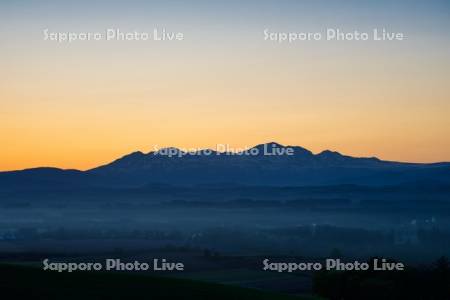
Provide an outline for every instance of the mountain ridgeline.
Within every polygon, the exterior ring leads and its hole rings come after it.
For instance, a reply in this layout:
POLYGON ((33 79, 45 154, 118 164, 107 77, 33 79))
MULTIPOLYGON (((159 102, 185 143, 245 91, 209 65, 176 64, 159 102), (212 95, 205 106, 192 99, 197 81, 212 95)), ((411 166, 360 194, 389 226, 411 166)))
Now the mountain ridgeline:
POLYGON ((175 148, 167 148, 145 154, 141 152, 134 152, 124 156, 108 164, 85 171, 65 170, 54 168, 37 168, 18 171, 0 172, 0 189, 31 189, 92 187, 123 188, 133 188, 158 184, 171 185, 212 185, 216 186, 239 185, 272 186, 309 186, 342 185, 348 184, 378 186, 411 184, 450 185, 450 163, 439 163, 427 164, 384 161, 374 157, 366 158, 353 157, 327 150, 317 154, 298 146, 285 146, 275 143, 260 144, 241 153, 219 152, 207 149, 195 152, 184 152, 175 148))

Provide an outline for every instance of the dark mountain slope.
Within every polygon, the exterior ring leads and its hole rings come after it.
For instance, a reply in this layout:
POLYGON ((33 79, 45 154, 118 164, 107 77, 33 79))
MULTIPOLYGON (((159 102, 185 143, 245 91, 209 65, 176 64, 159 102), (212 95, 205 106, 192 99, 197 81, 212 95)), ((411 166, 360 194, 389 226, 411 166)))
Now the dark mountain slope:
POLYGON ((327 150, 315 155, 308 150, 297 146, 284 146, 276 143, 260 144, 242 153, 226 153, 204 150, 194 153, 186 153, 173 147, 145 154, 141 152, 134 152, 105 165, 84 172, 75 170, 63 170, 51 168, 41 168, 10 172, 0 172, 0 189, 16 188, 20 189, 49 188, 53 189, 99 187, 119 188, 124 187, 137 187, 149 184, 191 185, 204 184, 228 184, 251 185, 285 186, 336 185, 342 184, 377 185, 417 184, 421 182, 429 184, 450 184, 450 163, 421 164, 384 161, 377 158, 360 158, 348 156, 327 150))

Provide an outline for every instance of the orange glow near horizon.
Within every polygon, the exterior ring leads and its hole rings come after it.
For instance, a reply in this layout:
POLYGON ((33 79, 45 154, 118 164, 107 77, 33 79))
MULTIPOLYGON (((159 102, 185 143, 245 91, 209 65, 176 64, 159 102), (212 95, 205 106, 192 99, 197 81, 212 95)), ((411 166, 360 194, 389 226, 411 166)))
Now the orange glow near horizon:
MULTIPOLYGON (((96 29, 103 19, 87 22, 35 16, 18 20, 13 12, 7 19, 0 10, 0 30, 2 45, 0 60, 0 171, 46 166, 84 170, 107 163, 133 151, 149 152, 155 147, 214 148, 216 144, 228 144, 232 147, 241 148, 271 141, 304 147, 316 153, 328 149, 354 156, 374 156, 387 160, 418 162, 450 161, 450 60, 448 35, 435 36, 410 29, 407 40, 400 42, 311 42, 293 45, 279 45, 262 41, 263 17, 253 16, 250 24, 232 23, 233 18, 223 18, 228 26, 214 26, 213 19, 201 19, 206 24, 197 24, 197 18, 182 21, 174 18, 169 27, 185 32, 186 41, 153 43, 135 42, 86 42, 63 44, 42 41, 40 29, 52 25, 53 30, 89 27, 96 29), (15 28, 14 33, 8 33, 8 28, 15 28)), ((151 28, 145 15, 126 19, 126 23, 151 28)), ((107 21, 119 19, 100 9, 107 21)), ((306 27, 319 24, 294 24, 294 29, 306 27)), ((253 10, 233 10, 229 12, 248 13, 253 10)), ((292 23, 301 19, 294 16, 292 23)))
POLYGON ((10 61, 10 77, 4 77, 1 93, 2 109, 0 135, 0 170, 10 170, 41 166, 53 166, 63 168, 88 169, 111 161, 137 149, 147 153, 155 147, 173 146, 183 148, 200 148, 213 147, 217 144, 229 144, 234 147, 248 147, 269 141, 302 146, 316 152, 328 149, 355 156, 375 156, 389 160, 424 162, 450 161, 450 103, 450 95, 444 79, 449 77, 449 69, 442 66, 431 73, 422 73, 409 78, 404 75, 420 71, 420 66, 410 66, 406 60, 388 70, 379 68, 376 63, 353 68, 352 73, 347 70, 348 61, 333 66, 320 61, 311 66, 292 66, 286 61, 273 61, 262 66, 256 57, 255 68, 242 70, 240 61, 227 65, 217 61, 214 71, 219 75, 214 76, 205 65, 215 61, 198 61, 197 70, 192 66, 176 71, 169 65, 164 72, 157 75, 143 67, 120 64, 113 66, 97 61, 76 67, 70 62, 65 66, 63 61, 46 66, 37 66, 27 74, 28 65, 19 66, 10 61))

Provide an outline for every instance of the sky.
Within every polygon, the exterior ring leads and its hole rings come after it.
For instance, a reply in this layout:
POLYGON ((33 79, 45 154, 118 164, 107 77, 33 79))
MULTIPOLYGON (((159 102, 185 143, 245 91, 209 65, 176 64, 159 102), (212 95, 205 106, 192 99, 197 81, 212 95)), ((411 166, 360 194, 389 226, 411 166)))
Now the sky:
POLYGON ((388 160, 420 162, 450 161, 450 4, 446 1, 289 1, 166 1, 0 1, 0 171, 45 166, 85 170, 111 161, 133 151, 150 152, 156 147, 213 148, 218 144, 227 144, 231 147, 250 147, 264 142, 275 141, 287 145, 300 145, 316 153, 328 149, 354 156, 374 156, 388 160), (273 32, 325 32, 327 28, 371 33, 374 28, 405 33, 404 41, 299 41, 291 43, 264 40, 264 29, 273 32), (44 30, 51 32, 103 32, 108 28, 117 28, 124 32, 130 31, 151 32, 155 29, 184 33, 183 41, 76 41, 69 43, 44 40, 44 30))

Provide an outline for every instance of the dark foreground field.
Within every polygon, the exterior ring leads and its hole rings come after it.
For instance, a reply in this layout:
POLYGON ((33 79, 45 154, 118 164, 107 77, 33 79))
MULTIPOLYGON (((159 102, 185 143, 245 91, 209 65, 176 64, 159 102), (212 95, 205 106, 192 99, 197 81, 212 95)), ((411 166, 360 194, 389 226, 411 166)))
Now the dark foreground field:
POLYGON ((60 273, 44 271, 36 268, 8 265, 0 265, 0 286, 2 299, 81 299, 85 300, 94 299, 150 299, 154 300, 165 299, 212 299, 216 300, 243 299, 247 300, 256 299, 298 299, 315 299, 311 298, 290 296, 231 286, 178 279, 156 277, 144 275, 109 273, 60 273))

